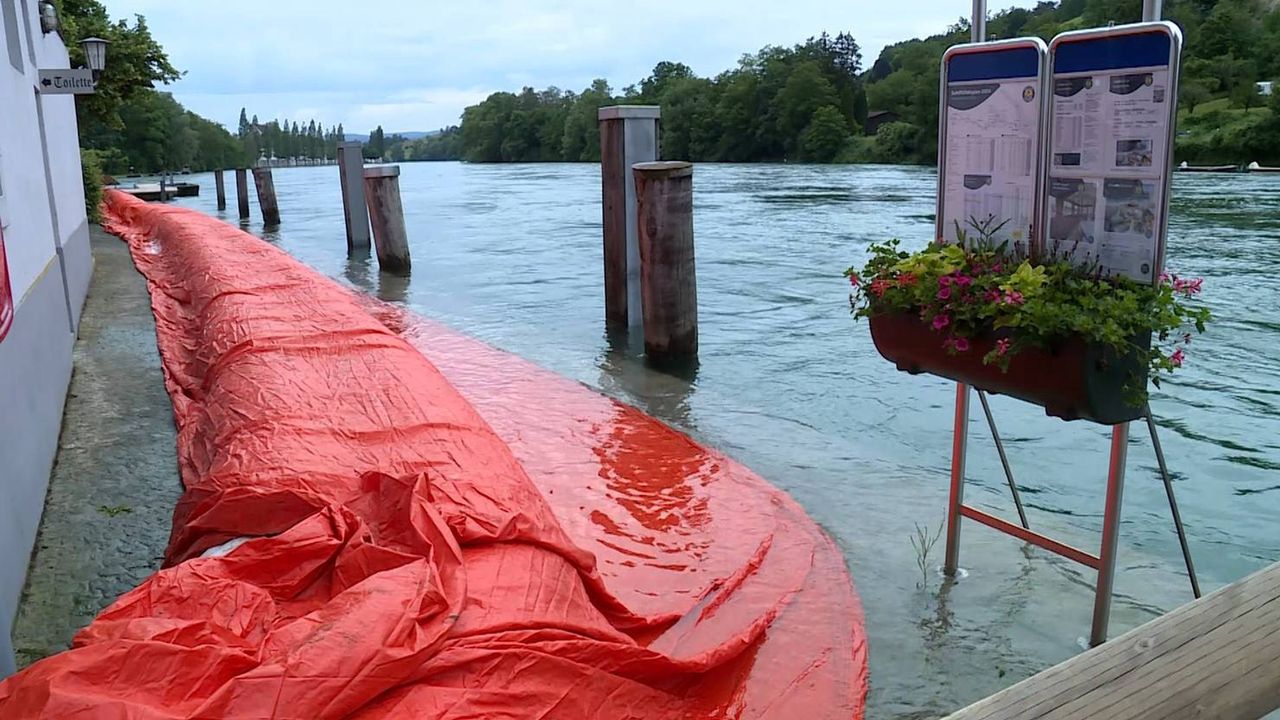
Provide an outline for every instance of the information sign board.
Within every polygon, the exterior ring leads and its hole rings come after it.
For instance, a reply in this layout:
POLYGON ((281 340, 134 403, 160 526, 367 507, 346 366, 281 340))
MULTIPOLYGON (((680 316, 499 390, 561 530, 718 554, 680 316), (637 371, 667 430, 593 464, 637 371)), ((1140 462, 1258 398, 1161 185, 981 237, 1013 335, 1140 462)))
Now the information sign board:
POLYGON ((972 239, 976 233, 974 223, 1001 227, 991 239, 1027 249, 1034 235, 1039 207, 1039 185, 1042 179, 1046 45, 1038 37, 1013 40, 952 46, 944 55, 942 65, 939 143, 939 179, 936 229, 938 240, 957 242, 962 232, 972 239))
POLYGON ((1177 78, 1182 35, 1173 23, 1155 22, 1060 34, 1050 43, 1051 83, 1047 177, 1043 217, 1048 250, 1091 264, 1096 262, 1104 272, 1153 282, 1163 267, 1173 135, 1176 118, 1177 78))

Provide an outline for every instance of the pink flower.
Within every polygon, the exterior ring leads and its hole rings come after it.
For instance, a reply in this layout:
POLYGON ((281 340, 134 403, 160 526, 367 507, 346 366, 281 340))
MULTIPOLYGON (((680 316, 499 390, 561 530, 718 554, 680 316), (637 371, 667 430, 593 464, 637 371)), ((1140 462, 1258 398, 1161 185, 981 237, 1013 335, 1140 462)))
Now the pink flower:
POLYGON ((938 277, 938 284, 944 287, 950 285, 952 281, 952 277, 945 275, 938 277))
POLYGON ((931 323, 934 330, 941 330, 949 325, 950 319, 948 315, 944 314, 936 315, 931 323))
POLYGON ((1176 292, 1180 292, 1189 297, 1202 291, 1203 278, 1197 278, 1193 280, 1182 279, 1175 276, 1173 280, 1173 287, 1176 292))
POLYGON ((972 278, 962 274, 957 276, 953 279, 955 279, 956 284, 962 287, 966 287, 970 285, 972 281, 972 278))
POLYGON ((950 299, 952 292, 950 287, 942 287, 937 294, 937 299, 946 301, 950 299))
POLYGON ((985 295, 985 300, 990 303, 999 303, 1001 298, 999 291, 994 289, 989 289, 985 295))
POLYGON ((893 287, 893 283, 887 279, 877 278, 871 282, 869 289, 872 293, 878 297, 883 297, 886 291, 887 291, 893 287))
POLYGON ((1008 291, 1003 298, 1003 303, 1007 305, 1021 305, 1024 301, 1024 296, 1019 291, 1008 291))
POLYGON ((1165 284, 1169 282, 1172 276, 1167 272, 1162 272, 1159 276, 1158 280, 1160 284, 1165 284))
POLYGON ((1177 348, 1169 357, 1172 366, 1176 368, 1182 366, 1185 359, 1185 356, 1182 348, 1177 348))
POLYGON ((970 343, 968 339, 963 337, 955 338, 954 347, 959 352, 967 352, 970 348, 970 343))
POLYGON ((997 356, 1003 356, 1007 354, 1010 348, 1011 342, 1008 338, 997 340, 996 347, 996 352, 997 356))
POLYGON ((860 280, 856 273, 849 273, 849 280, 851 285, 855 287, 859 286, 860 280))
POLYGON ((1000 273, 1003 271, 1003 267, 1002 263, 996 263, 991 269, 993 273, 1000 273))

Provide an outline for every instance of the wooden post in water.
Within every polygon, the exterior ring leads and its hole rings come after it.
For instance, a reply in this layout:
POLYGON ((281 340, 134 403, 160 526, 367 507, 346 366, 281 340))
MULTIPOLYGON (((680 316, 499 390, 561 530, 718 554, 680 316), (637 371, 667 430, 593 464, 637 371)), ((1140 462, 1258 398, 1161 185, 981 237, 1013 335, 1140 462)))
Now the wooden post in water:
POLYGON ((337 150, 337 162, 339 169, 347 241, 349 253, 357 250, 367 252, 370 246, 369 218, 366 203, 362 170, 363 168, 362 143, 355 141, 339 143, 337 150))
POLYGON ((224 211, 227 205, 225 187, 224 170, 218 168, 214 173, 216 190, 217 210, 224 211))
POLYGON ((363 169, 364 192, 367 204, 379 266, 383 271, 400 274, 408 274, 411 267, 410 255, 398 179, 400 172, 399 165, 378 165, 363 169))
POLYGON ((280 224, 280 218, 271 167, 254 168, 253 173, 259 205, 266 226, 276 226, 280 224))
POLYGON ((658 126, 661 109, 656 106, 609 106, 598 110, 601 147, 604 277, 606 326, 612 330, 639 326, 643 320, 640 287, 640 260, 636 230, 636 197, 632 166, 638 163, 655 161, 658 157, 658 126))
POLYGON ((654 361, 675 361, 695 359, 698 351, 698 322, 692 203, 693 165, 687 162, 647 162, 635 164, 633 168, 637 209, 637 231, 641 270, 641 287, 646 357, 654 361))
POLYGON ((250 216, 249 196, 247 182, 247 172, 245 168, 236 168, 235 175, 237 190, 238 212, 240 220, 247 221, 250 216))

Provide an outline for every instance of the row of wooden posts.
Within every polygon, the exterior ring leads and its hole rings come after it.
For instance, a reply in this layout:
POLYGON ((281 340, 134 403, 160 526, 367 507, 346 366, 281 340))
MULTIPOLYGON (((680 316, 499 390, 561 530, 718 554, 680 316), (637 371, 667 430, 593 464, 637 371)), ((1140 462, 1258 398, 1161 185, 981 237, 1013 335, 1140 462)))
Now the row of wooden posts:
MULTIPOLYGON (((360 142, 342 143, 339 149, 339 165, 341 174, 348 247, 351 252, 368 252, 370 247, 370 225, 380 267, 383 271, 401 274, 409 273, 411 263, 399 186, 399 167, 383 165, 364 168, 360 142)), ((281 220, 271 167, 252 168, 259 205, 265 227, 277 227, 281 220)), ((238 167, 235 171, 239 219, 244 222, 250 218, 250 211, 246 169, 238 167)), ((218 210, 223 211, 227 206, 224 170, 214 172, 218 210)))
MULTIPOLYGON (((692 203, 693 166, 687 162, 657 162, 660 110, 655 106, 612 106, 599 110, 601 152, 605 312, 609 331, 643 331, 646 356, 656 364, 694 360, 698 351, 698 322, 692 203)), ((364 166, 360 142, 339 143, 338 163, 349 254, 370 251, 370 226, 380 268, 388 273, 409 274, 411 263, 398 180, 400 167, 392 165, 364 166)), ((281 222, 271 167, 252 169, 264 223, 270 227, 281 222)), ((250 218, 246 169, 235 169, 240 220, 250 218)), ((215 172, 218 210, 227 208, 222 170, 215 172)))

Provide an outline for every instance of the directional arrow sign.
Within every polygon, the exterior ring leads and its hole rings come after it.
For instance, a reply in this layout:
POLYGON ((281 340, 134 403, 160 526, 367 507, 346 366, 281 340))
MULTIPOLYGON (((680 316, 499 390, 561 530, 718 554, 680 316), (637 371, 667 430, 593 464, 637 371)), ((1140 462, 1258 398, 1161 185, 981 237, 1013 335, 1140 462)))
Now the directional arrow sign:
POLYGON ((79 95, 84 94, 93 94, 95 90, 95 84, 91 69, 71 69, 47 70, 41 69, 39 73, 39 92, 46 95, 69 94, 79 95))

